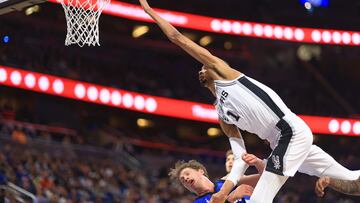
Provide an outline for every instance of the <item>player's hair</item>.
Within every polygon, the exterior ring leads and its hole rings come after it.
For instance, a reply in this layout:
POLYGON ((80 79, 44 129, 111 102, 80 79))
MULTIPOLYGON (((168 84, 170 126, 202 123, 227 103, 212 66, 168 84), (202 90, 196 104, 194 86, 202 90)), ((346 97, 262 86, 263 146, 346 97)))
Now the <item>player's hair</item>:
POLYGON ((226 154, 226 158, 230 155, 234 154, 233 153, 231 149, 227 151, 226 154))
POLYGON ((187 162, 186 162, 183 160, 179 161, 177 161, 174 168, 171 168, 168 174, 171 179, 175 180, 180 181, 179 177, 182 170, 186 168, 191 168, 197 170, 202 169, 204 172, 204 174, 207 178, 208 176, 208 174, 206 169, 204 165, 203 165, 199 162, 195 160, 191 160, 187 162))

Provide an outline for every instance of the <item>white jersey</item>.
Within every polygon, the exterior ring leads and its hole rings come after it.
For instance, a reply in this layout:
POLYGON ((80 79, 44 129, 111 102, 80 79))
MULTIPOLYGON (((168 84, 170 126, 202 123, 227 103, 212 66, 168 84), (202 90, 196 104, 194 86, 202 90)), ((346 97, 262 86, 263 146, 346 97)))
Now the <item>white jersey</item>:
POLYGON ((294 115, 281 99, 273 90, 261 83, 242 74, 238 78, 230 81, 223 81, 215 80, 215 87, 217 100, 215 106, 220 118, 226 123, 235 125, 239 128, 258 135, 262 139, 266 139, 272 144, 276 144, 279 134, 279 130, 276 126, 280 119, 287 115, 291 116, 294 115))

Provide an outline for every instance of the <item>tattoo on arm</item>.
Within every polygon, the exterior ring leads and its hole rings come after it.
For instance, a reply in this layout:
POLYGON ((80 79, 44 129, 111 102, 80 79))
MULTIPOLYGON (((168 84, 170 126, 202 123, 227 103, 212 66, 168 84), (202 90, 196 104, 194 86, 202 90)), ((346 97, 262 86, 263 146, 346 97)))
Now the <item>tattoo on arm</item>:
POLYGON ((360 176, 358 180, 351 181, 332 179, 330 179, 330 184, 329 186, 335 190, 336 190, 342 193, 353 195, 360 195, 360 176))

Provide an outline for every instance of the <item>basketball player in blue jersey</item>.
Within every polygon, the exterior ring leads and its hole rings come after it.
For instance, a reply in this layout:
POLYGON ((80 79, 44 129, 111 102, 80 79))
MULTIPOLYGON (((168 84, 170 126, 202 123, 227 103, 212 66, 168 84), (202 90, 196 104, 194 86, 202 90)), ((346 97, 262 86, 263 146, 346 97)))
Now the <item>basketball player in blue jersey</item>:
MULTIPOLYGON (((180 161, 175 164, 175 168, 171 169, 169 175, 173 179, 178 181, 186 188, 191 192, 195 193, 197 197, 193 203, 205 203, 209 202, 213 194, 219 191, 222 187, 224 183, 231 171, 233 167, 234 163, 234 155, 232 150, 228 150, 226 154, 226 158, 225 167, 227 175, 222 178, 214 183, 210 181, 207 172, 206 168, 200 163, 194 160, 187 162, 180 161)), ((258 174, 250 175, 243 175, 239 183, 238 182, 239 186, 234 189, 227 198, 227 201, 233 203, 231 202, 244 203, 248 199, 257 183, 263 170, 265 166, 262 160, 261 160, 254 155, 245 153, 242 156, 243 161, 250 166, 255 166, 258 171, 258 174)), ((221 128, 228 137, 236 137, 240 135, 239 131, 236 127, 224 124, 221 124, 221 128)))
MULTIPOLYGON (((178 181, 188 190, 193 193, 197 196, 193 203, 208 203, 210 200, 212 195, 220 190, 223 185, 224 180, 219 180, 215 182, 210 181, 207 172, 206 168, 200 163, 194 160, 187 161, 189 162, 180 161, 175 164, 175 167, 170 170, 169 176, 174 180, 178 181)), ((252 195, 253 187, 246 184, 241 184, 229 195, 229 199, 236 200, 244 201, 243 197, 252 195)), ((244 183, 248 180, 242 180, 244 183)), ((250 182, 254 182, 251 179, 250 182)))
MULTIPOLYGON (((220 190, 224 183, 226 176, 222 178, 214 183, 210 181, 207 172, 206 168, 200 163, 194 160, 188 162, 180 161, 175 164, 175 167, 170 170, 169 176, 173 179, 180 182, 183 186, 191 192, 195 193, 197 197, 194 201, 194 203, 206 203, 210 201, 212 195, 220 190)), ((233 202, 241 203, 246 201, 252 193, 253 189, 259 179, 264 167, 264 163, 259 159, 255 156, 251 154, 244 154, 242 158, 248 165, 256 167, 259 173, 253 175, 243 176, 239 183, 240 185, 233 190, 228 197, 227 201, 232 203, 233 202)), ((225 164, 227 173, 231 171, 233 160, 232 151, 228 151, 226 155, 226 162, 225 164)))
MULTIPOLYGON (((199 79, 203 86, 207 87, 216 98, 217 102, 215 106, 220 119, 220 125, 235 126, 241 129, 255 134, 261 138, 269 141, 270 146, 273 150, 268 159, 265 170, 261 176, 252 196, 250 202, 260 203, 271 202, 284 183, 298 171, 304 173, 320 177, 327 176, 343 180, 355 180, 360 176, 360 171, 351 171, 342 166, 321 149, 313 144, 313 136, 311 131, 304 121, 292 112, 272 89, 257 81, 232 68, 225 62, 183 35, 170 24, 156 13, 148 4, 146 0, 139 0, 145 12, 152 17, 168 38, 174 43, 180 47, 197 60, 204 65, 199 73, 199 79)), ((243 139, 239 136, 228 138, 235 157, 234 165, 230 173, 220 191, 212 196, 211 203, 224 203, 228 195, 237 184, 246 170, 247 164, 240 158, 246 151, 243 139)), ((228 127, 230 131, 234 128, 228 127)))

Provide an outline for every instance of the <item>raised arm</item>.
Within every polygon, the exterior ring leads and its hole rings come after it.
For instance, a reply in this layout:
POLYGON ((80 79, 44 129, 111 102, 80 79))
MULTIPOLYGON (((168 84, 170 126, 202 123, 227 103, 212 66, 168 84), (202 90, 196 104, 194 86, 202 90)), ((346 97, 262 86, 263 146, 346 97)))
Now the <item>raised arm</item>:
POLYGON ((231 69, 224 61, 217 57, 213 55, 207 50, 194 42, 182 34, 174 27, 168 22, 156 13, 149 5, 146 0, 139 0, 141 5, 146 13, 155 21, 169 39, 171 41, 180 47, 197 60, 203 64, 208 68, 224 69, 224 71, 231 69))

